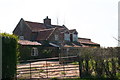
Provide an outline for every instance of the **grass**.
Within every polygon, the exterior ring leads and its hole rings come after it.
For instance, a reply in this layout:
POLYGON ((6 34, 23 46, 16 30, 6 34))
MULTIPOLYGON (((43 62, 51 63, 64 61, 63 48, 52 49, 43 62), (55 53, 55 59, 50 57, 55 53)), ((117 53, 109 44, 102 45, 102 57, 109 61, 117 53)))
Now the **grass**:
POLYGON ((61 73, 62 75, 66 75, 66 74, 63 70, 61 73))
POLYGON ((44 72, 44 70, 42 69, 40 69, 39 72, 44 72))
POLYGON ((76 65, 80 64, 77 62, 72 62, 71 64, 76 65))

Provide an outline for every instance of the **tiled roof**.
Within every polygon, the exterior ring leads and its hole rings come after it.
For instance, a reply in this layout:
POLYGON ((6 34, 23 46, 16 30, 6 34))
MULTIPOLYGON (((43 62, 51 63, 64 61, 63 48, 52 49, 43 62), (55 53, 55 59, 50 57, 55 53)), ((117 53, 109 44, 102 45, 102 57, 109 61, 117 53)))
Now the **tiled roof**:
POLYGON ((76 29, 72 29, 68 31, 71 33, 74 33, 72 32, 76 31, 76 29))
POLYGON ((65 42, 63 46, 66 47, 82 47, 82 45, 78 42, 66 42, 66 44, 65 42))
POLYGON ((59 30, 61 33, 64 32, 68 31, 68 29, 64 28, 59 28, 59 30))
POLYGON ((25 22, 31 30, 33 32, 37 32, 38 34, 37 39, 35 39, 39 41, 42 40, 47 40, 54 31, 57 27, 59 29, 57 30, 63 31, 67 29, 63 24, 63 26, 55 25, 46 25, 43 23, 33 22, 29 21, 25 21, 25 22))
POLYGON ((49 28, 57 28, 55 27, 60 28, 64 28, 68 29, 64 26, 56 25, 46 25, 43 23, 33 22, 29 21, 25 21, 25 23, 29 26, 27 27, 31 27, 30 28, 33 32, 37 32, 37 31, 49 28))
POLYGON ((68 29, 63 25, 64 26, 57 25, 53 25, 51 26, 59 28, 63 28, 68 29))
POLYGON ((56 28, 52 28, 50 29, 45 29, 38 32, 37 40, 39 41, 42 40, 47 40, 48 38, 52 33, 55 29, 56 28))
POLYGON ((79 33, 75 30, 77 29, 73 29, 69 30, 69 34, 70 33, 78 34, 79 33))
POLYGON ((92 42, 91 39, 85 38, 78 38, 78 42, 80 42, 82 44, 88 44, 95 45, 99 45, 99 44, 92 42))
POLYGON ((38 31, 44 29, 46 29, 45 25, 43 23, 39 23, 35 22, 25 21, 25 22, 28 26, 28 28, 29 26, 32 31, 38 31))
POLYGON ((75 45, 69 45, 65 44, 64 47, 82 47, 78 45, 73 44, 75 45))
POLYGON ((41 43, 29 41, 27 40, 19 40, 18 43, 22 45, 41 45, 41 43))

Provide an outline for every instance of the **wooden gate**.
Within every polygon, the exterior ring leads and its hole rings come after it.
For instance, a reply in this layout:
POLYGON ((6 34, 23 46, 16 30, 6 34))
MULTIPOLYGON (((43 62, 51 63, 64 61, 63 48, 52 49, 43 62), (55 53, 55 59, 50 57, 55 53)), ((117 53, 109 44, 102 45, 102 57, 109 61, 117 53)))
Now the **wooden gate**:
POLYGON ((36 78, 34 79, 38 78, 36 79, 47 78, 68 78, 79 77, 79 65, 78 61, 75 60, 79 57, 75 56, 70 56, 72 57, 64 57, 58 58, 60 57, 52 58, 41 59, 33 60, 28 60, 27 63, 24 63, 17 65, 17 79, 32 79, 36 78))

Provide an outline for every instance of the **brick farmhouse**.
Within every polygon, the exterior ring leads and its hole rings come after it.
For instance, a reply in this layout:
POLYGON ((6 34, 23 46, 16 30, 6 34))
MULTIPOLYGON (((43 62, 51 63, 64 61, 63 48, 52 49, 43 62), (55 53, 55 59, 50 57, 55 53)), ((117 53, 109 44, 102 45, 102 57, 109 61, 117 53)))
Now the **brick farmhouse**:
POLYGON ((43 21, 43 23, 33 22, 29 21, 25 21, 22 17, 21 19, 15 28, 13 32, 13 34, 18 36, 19 38, 18 44, 19 43, 21 47, 20 50, 21 48, 21 53, 22 55, 20 56, 24 57, 26 53, 26 57, 27 56, 29 57, 26 59, 37 58, 42 58, 44 54, 41 53, 44 51, 41 51, 47 49, 51 50, 52 54, 51 52, 52 56, 50 57, 54 57, 59 56, 59 50, 62 49, 63 53, 67 51, 72 52, 71 54, 74 54, 72 53, 77 51, 75 50, 81 47, 100 47, 100 44, 95 43, 91 41, 91 39, 86 38, 82 38, 78 37, 78 33, 76 29, 73 29, 69 30, 65 25, 59 26, 61 25, 52 25, 51 23, 51 19, 47 16, 43 21))

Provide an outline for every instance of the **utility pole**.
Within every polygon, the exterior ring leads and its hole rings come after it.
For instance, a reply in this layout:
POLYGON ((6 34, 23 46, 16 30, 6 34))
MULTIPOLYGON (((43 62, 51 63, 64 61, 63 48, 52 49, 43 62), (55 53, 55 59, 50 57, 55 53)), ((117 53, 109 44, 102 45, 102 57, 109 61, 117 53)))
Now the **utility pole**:
POLYGON ((0 36, 0 80, 2 79, 2 36, 0 36))
POLYGON ((57 18, 57 26, 59 24, 58 17, 57 18))
POLYGON ((120 47, 120 0, 118 3, 118 47, 120 47))

